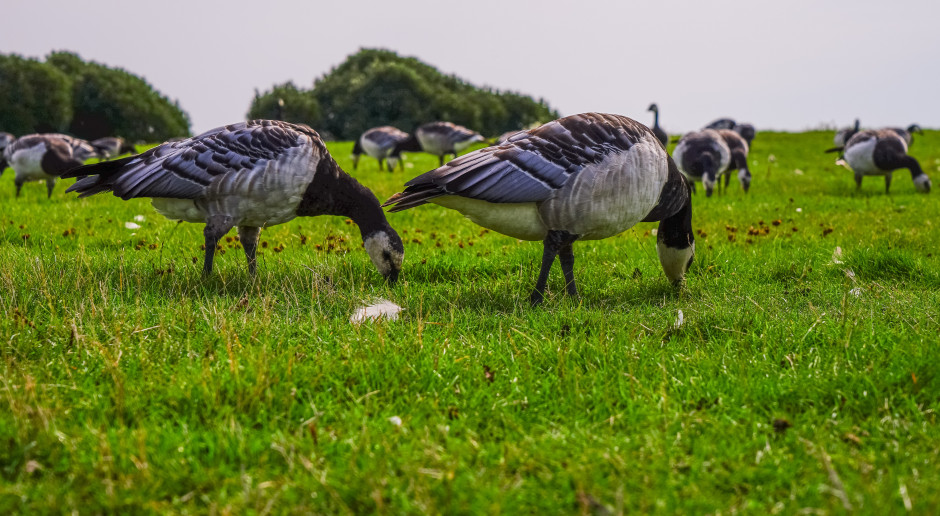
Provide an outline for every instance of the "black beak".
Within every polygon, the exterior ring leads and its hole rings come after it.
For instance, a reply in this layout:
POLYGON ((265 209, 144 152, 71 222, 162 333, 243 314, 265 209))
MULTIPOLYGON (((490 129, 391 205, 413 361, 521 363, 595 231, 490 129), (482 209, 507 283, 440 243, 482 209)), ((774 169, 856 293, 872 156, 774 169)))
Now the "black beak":
POLYGON ((393 286, 397 283, 400 273, 400 269, 394 269, 386 276, 386 280, 389 286, 393 286))

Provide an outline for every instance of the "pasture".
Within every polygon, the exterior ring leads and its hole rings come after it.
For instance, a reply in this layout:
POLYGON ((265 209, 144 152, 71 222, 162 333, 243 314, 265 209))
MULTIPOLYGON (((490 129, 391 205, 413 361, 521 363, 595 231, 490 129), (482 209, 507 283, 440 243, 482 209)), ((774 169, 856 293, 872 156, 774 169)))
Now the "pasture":
MULTIPOLYGON (((643 223, 617 237, 574 245, 580 300, 565 298, 559 267, 553 269, 545 304, 529 308, 542 246, 485 231, 453 212, 431 205, 388 216, 407 246, 400 283, 387 288, 363 251, 357 227, 338 217, 300 219, 262 231, 258 276, 251 280, 234 231, 223 243, 212 278, 201 278, 202 226, 165 220, 144 199, 125 202, 105 194, 79 201, 60 184, 48 201, 41 183, 27 184, 16 200, 9 170, 0 183, 0 513, 119 512, 246 514, 287 513, 760 513, 937 513, 940 509, 940 427, 940 225, 937 193, 917 194, 907 171, 897 171, 888 196, 882 178, 868 178, 857 193, 851 172, 833 164, 830 132, 759 133, 750 156, 754 184, 746 196, 733 177, 728 192, 706 199, 700 188, 693 200, 697 253, 684 290, 670 288, 659 266, 652 223, 643 223), (401 320, 356 326, 348 322, 356 308, 380 297, 405 307, 401 320)), ((414 176, 437 165, 432 156, 409 154, 406 172, 380 172, 368 157, 352 172, 349 142, 329 144, 339 164, 384 200, 414 176)), ((910 149, 936 184, 940 183, 940 131, 927 131, 910 149)))

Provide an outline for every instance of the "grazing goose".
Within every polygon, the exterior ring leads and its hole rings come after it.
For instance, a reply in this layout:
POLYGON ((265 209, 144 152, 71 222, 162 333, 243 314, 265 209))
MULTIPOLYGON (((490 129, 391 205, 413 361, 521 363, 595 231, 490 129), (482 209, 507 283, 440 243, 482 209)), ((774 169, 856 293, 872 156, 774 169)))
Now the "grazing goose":
POLYGON ((16 190, 16 196, 19 197, 23 183, 34 181, 45 181, 47 188, 47 197, 50 197, 57 178, 69 169, 82 165, 85 161, 77 159, 74 155, 72 147, 63 139, 57 135, 41 134, 33 134, 16 139, 4 149, 2 159, 0 159, 0 175, 7 166, 12 167, 15 174, 14 179, 16 190))
POLYGON ((357 169, 360 156, 364 153, 378 160, 379 170, 383 170, 383 160, 387 159, 389 172, 393 172, 400 158, 400 151, 393 155, 393 151, 398 144, 408 139, 409 134, 391 126, 383 126, 366 130, 356 142, 353 149, 353 168, 357 169))
POLYGON ((651 127, 653 133, 660 142, 665 146, 669 143, 668 142, 669 138, 667 133, 660 127, 659 122, 659 109, 657 104, 655 102, 649 106, 648 111, 652 111, 654 114, 654 124, 652 128, 651 127))
POLYGON ((63 177, 82 177, 67 190, 80 193, 82 197, 108 191, 123 199, 150 197, 155 208, 167 218, 204 223, 205 251, 203 274, 211 274, 214 252, 220 238, 236 226, 248 261, 249 272, 254 275, 256 268, 256 249, 260 228, 284 223, 298 216, 336 215, 350 218, 359 226, 366 250, 376 268, 392 283, 397 279, 403 259, 403 242, 389 225, 375 195, 342 170, 330 155, 318 134, 307 126, 267 120, 255 120, 217 128, 195 137, 161 145, 138 155, 77 168, 63 177))
POLYGON ((439 157, 439 164, 443 167, 445 155, 452 154, 456 155, 474 143, 484 141, 484 137, 478 133, 465 127, 448 122, 437 121, 425 124, 417 128, 413 137, 399 144, 392 154, 399 154, 403 151, 422 151, 439 157))
POLYGON ((749 145, 746 139, 735 130, 729 130, 723 129, 717 131, 724 140, 730 151, 731 157, 728 166, 724 169, 723 174, 725 177, 724 186, 726 191, 730 178, 730 172, 738 170, 738 178, 744 192, 748 193, 752 177, 748 169, 747 158, 749 150, 749 145))
POLYGON ((47 136, 60 138, 68 144, 72 149, 72 156, 76 159, 83 161, 83 162, 93 157, 101 157, 102 155, 100 151, 89 142, 83 139, 59 133, 49 133, 47 136))
POLYGON ((838 131, 835 135, 833 140, 835 147, 844 147, 847 141, 856 133, 860 131, 860 123, 859 119, 856 119, 853 127, 849 128, 845 128, 838 131))
POLYGON ((915 133, 923 135, 923 131, 918 124, 912 124, 905 129, 893 127, 894 128, 886 128, 896 133, 903 139, 904 139, 909 148, 913 142, 913 134, 915 133))
POLYGON ((134 145, 126 142, 123 138, 117 137, 102 137, 89 143, 95 148, 102 159, 107 159, 128 153, 132 154, 136 153, 136 149, 134 145))
POLYGON ((930 178, 923 172, 917 160, 907 154, 907 145, 904 139, 892 130, 883 129, 881 130, 867 130, 857 133, 850 138, 843 149, 829 149, 834 152, 840 150, 844 153, 844 158, 855 174, 857 189, 861 188, 863 176, 880 175, 885 176, 885 192, 889 192, 893 170, 905 168, 910 170, 914 184, 917 190, 928 194, 931 188, 930 178))
POLYGON ((732 130, 742 137, 747 143, 750 148, 754 139, 756 135, 756 131, 755 127, 751 124, 736 124, 732 130))
POLYGON ((666 275, 675 285, 682 281, 694 255, 689 186, 652 132, 642 124, 624 116, 596 113, 585 113, 559 119, 513 137, 506 144, 479 149, 409 181, 404 191, 391 197, 382 206, 394 205, 390 211, 399 211, 430 202, 459 211, 476 224, 515 238, 543 242, 543 255, 539 277, 530 298, 533 305, 542 302, 550 269, 557 255, 560 262, 568 295, 577 296, 573 272, 573 241, 603 239, 620 233, 642 221, 661 221, 657 237, 657 252, 666 275))
POLYGON ((731 162, 731 152, 725 140, 717 130, 706 129, 700 131, 688 133, 681 138, 673 152, 673 157, 680 171, 691 181, 702 181, 707 197, 711 196, 720 174, 726 171, 731 162))

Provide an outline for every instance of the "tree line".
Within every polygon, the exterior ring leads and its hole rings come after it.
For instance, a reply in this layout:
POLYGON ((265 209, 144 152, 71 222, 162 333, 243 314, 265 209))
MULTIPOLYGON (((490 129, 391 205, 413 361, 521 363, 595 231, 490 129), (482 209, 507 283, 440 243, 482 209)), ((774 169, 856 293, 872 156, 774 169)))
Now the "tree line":
POLYGON ((558 114, 543 99, 535 100, 527 95, 477 87, 455 76, 443 74, 435 68, 415 58, 403 57, 392 51, 375 49, 363 49, 315 81, 311 89, 299 88, 291 82, 273 86, 272 90, 256 93, 248 112, 248 118, 271 118, 310 125, 328 139, 353 140, 370 127, 392 125, 409 132, 419 125, 436 120, 451 121, 490 136, 558 118, 558 114))
POLYGON ((189 116, 179 105, 161 94, 142 78, 124 70, 81 59, 78 55, 68 52, 53 52, 43 61, 12 55, 0 55, 0 130, 19 135, 34 133, 64 132, 89 140, 107 136, 120 136, 130 141, 161 141, 189 134, 190 122, 189 116))

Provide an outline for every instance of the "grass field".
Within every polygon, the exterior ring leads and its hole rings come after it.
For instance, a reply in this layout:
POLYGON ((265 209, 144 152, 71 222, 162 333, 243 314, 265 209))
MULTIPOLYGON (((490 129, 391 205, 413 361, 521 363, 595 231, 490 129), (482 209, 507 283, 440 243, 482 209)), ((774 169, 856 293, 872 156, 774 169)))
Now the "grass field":
MULTIPOLYGON (((123 202, 107 194, 79 201, 60 184, 49 201, 42 183, 29 183, 15 200, 9 171, 0 183, 0 514, 23 513, 493 513, 806 513, 940 513, 940 345, 940 192, 917 194, 906 170, 897 172, 889 196, 881 178, 868 178, 858 194, 850 172, 832 164, 831 132, 759 133, 750 158, 755 179, 747 196, 733 178, 727 195, 693 198, 698 251, 684 291, 669 288, 656 258, 654 224, 642 224, 612 239, 574 244, 581 300, 566 299, 556 264, 544 306, 533 309, 526 302, 538 272, 542 246, 483 231, 456 213, 432 205, 388 216, 407 244, 401 282, 388 289, 362 249, 358 229, 341 218, 301 219, 263 231, 258 277, 250 280, 238 242, 226 242, 212 278, 201 279, 202 226, 164 220, 143 200, 123 202), (354 326, 347 321, 357 307, 381 296, 406 308, 400 321, 354 326)), ((411 155, 406 172, 379 172, 374 160, 364 158, 356 176, 384 200, 408 179, 436 165, 436 158, 411 155)), ((940 132, 928 131, 911 148, 937 186, 940 182, 940 132)), ((350 143, 329 145, 341 166, 350 171, 350 143)))

